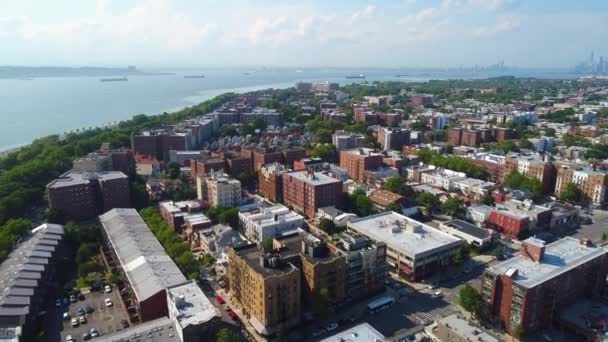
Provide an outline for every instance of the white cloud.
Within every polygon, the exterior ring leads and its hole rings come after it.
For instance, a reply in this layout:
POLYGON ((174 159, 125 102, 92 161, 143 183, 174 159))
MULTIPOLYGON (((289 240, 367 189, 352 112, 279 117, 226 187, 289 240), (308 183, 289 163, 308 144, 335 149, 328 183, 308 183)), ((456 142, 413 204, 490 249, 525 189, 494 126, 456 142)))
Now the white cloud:
POLYGON ((478 37, 483 37, 492 36, 509 31, 510 31, 519 27, 521 22, 512 16, 504 16, 499 19, 494 25, 487 27, 480 27, 474 30, 474 35, 478 37))

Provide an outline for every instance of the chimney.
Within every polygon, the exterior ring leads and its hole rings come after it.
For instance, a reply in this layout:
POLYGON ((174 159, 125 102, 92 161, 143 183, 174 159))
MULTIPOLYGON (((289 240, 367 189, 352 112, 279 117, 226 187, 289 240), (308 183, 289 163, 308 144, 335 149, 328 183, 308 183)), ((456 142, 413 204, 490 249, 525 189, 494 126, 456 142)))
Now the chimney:
POLYGON ((534 237, 531 237, 523 241, 520 253, 522 256, 527 257, 534 261, 535 263, 539 263, 543 260, 545 252, 545 241, 541 240, 534 237))

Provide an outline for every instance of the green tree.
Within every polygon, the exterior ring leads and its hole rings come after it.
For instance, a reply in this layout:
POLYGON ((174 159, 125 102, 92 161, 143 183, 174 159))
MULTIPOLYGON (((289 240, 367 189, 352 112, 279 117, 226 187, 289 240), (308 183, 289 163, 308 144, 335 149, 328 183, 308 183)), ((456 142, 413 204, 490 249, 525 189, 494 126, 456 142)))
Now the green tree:
POLYGON ((253 121, 253 128, 256 129, 264 130, 267 128, 267 124, 265 120, 261 118, 258 118, 253 121))
POLYGON ((167 171, 169 178, 174 179, 178 179, 180 176, 181 172, 180 168, 182 167, 177 163, 175 162, 170 162, 167 166, 167 171))
POLYGON ((223 211, 223 212, 219 214, 219 215, 218 219, 220 223, 228 225, 233 228, 237 229, 239 222, 239 209, 237 208, 229 208, 224 210, 223 211))
POLYGON ((431 215, 439 208, 440 204, 440 202, 438 198, 434 195, 430 193, 425 192, 421 192, 416 198, 416 202, 421 206, 424 207, 425 213, 430 216, 431 215))
POLYGON ((513 141, 509 140, 504 140, 499 142, 494 145, 494 149, 503 153, 506 154, 513 151, 517 151, 519 150, 517 146, 513 141))
POLYGON ((421 121, 414 121, 410 126, 411 129, 413 130, 424 131, 428 130, 428 128, 427 124, 421 121))
POLYGON ((318 144, 321 143, 331 143, 332 141, 332 131, 329 130, 324 128, 319 128, 316 132, 313 139, 313 142, 318 144))
POLYGON ((387 211, 393 211, 399 213, 403 212, 402 211, 402 207, 399 204, 395 203, 390 203, 386 208, 387 211))
POLYGON ((66 219, 65 215, 61 210, 53 208, 49 208, 47 212, 47 220, 49 223, 58 224, 64 225, 66 223, 66 219))
POLYGON ((219 329, 215 337, 215 342, 239 342, 240 340, 237 334, 227 328, 223 328, 219 329))
POLYGON ((215 262, 215 258, 210 254, 209 255, 208 253, 203 256, 201 261, 204 266, 208 266, 213 264, 215 262))
POLYGON ((447 199, 442 205, 442 209, 451 216, 453 217, 458 216, 463 213, 465 209, 464 206, 464 201, 459 198, 454 197, 447 199))
POLYGON ((319 228, 329 235, 333 235, 336 231, 336 227, 335 223, 331 220, 326 218, 322 218, 319 222, 319 228))
POLYGON ((405 180, 400 176, 393 176, 388 179, 382 186, 383 189, 397 194, 400 194, 403 186, 404 186, 405 180))
POLYGON ((561 192, 559 196, 560 200, 566 202, 573 204, 580 202, 582 199, 583 192, 573 183, 568 183, 561 192))
POLYGON ((534 145, 528 139, 524 138, 519 141, 519 148, 526 149, 534 149, 534 145))
POLYGON ((325 162, 335 162, 336 160, 336 149, 334 145, 332 144, 319 144, 314 147, 314 148, 311 153, 311 156, 315 158, 320 158, 325 162))
POLYGON ((97 253, 97 244, 93 243, 86 243, 80 245, 76 253, 76 261, 79 265, 80 264, 90 261, 97 253))
POLYGON ((472 314, 476 317, 480 315, 483 302, 482 298, 479 292, 469 284, 467 283, 464 287, 460 289, 459 294, 459 303, 464 309, 472 314))

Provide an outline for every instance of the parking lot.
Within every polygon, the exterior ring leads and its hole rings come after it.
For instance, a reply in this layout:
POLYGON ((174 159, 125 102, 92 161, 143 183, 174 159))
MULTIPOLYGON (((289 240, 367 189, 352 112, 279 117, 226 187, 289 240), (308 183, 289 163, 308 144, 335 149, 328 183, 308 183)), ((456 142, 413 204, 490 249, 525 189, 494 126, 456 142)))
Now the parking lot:
MULTIPOLYGON (((78 341, 82 341, 84 331, 88 332, 92 327, 98 330, 100 336, 106 335, 122 329, 121 320, 128 320, 127 314, 118 295, 118 292, 114 288, 111 293, 104 293, 94 292, 85 294, 85 299, 71 304, 68 309, 70 320, 63 320, 63 329, 61 333, 61 341, 65 341, 67 335, 70 335, 78 341), (71 327, 71 318, 78 318, 78 309, 82 308, 86 308, 87 304, 91 306, 94 311, 85 315, 87 322, 76 327, 71 327), (110 307, 106 307, 104 302, 105 298, 110 298, 114 304, 110 307)), ((66 307, 62 308, 65 313, 66 307)))

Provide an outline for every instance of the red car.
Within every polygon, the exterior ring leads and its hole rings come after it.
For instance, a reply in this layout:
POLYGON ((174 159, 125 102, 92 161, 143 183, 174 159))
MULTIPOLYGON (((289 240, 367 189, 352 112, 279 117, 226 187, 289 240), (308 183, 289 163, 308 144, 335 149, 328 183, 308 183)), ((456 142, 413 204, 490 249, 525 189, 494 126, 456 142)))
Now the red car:
POLYGON ((224 299, 220 296, 216 296, 216 300, 219 304, 223 304, 225 303, 224 299))
POLYGON ((237 317, 236 313, 230 309, 228 310, 227 311, 227 312, 230 318, 232 319, 236 319, 237 317))

